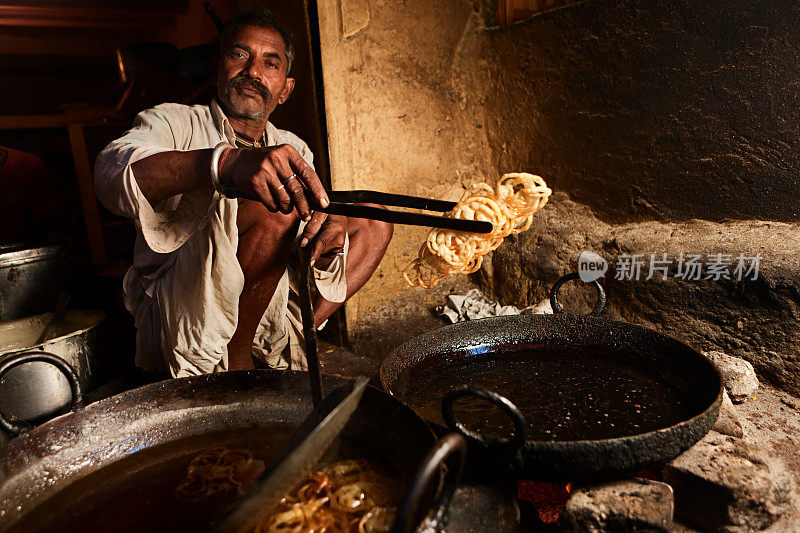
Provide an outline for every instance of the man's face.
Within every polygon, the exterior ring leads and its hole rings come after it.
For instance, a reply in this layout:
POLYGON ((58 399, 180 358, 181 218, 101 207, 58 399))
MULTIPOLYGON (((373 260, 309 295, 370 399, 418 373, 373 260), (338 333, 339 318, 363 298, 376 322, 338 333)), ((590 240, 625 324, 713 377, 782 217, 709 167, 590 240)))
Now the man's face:
POLYGON ((294 87, 294 79, 287 77, 287 61, 284 42, 280 34, 273 29, 244 25, 234 36, 223 51, 218 74, 218 97, 228 112, 236 117, 254 120, 266 120, 275 108, 286 100, 294 87))

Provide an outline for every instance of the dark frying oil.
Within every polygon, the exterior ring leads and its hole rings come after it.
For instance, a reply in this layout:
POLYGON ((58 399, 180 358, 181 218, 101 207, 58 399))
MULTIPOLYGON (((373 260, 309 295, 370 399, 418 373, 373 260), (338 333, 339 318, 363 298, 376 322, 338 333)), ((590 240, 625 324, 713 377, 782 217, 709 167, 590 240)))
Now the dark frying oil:
MULTIPOLYGON (((254 458, 268 463, 278 453, 290 437, 292 428, 284 425, 272 428, 203 435, 145 449, 101 469, 69 486, 25 516, 13 529, 18 532, 138 532, 199 532, 209 530, 210 523, 224 516, 233 500, 196 503, 181 502, 175 496, 175 488, 184 479, 189 462, 204 450, 221 446, 252 451, 254 458)), ((392 477, 401 478, 395 467, 358 443, 339 439, 323 462, 359 457, 380 460, 392 477)))
MULTIPOLYGON (((443 366, 415 377, 407 392, 408 403, 424 418, 443 424, 441 401, 450 389, 467 384, 481 385, 505 396, 517 405, 527 420, 527 440, 559 441, 605 439, 633 435, 670 426, 695 414, 685 395, 664 381, 660 376, 614 357, 604 357, 585 348, 549 347, 539 350, 491 353, 465 359, 455 359, 443 366)), ((485 401, 468 396, 455 402, 455 415, 467 427, 482 434, 501 438, 510 436, 513 426, 507 416, 485 401)))

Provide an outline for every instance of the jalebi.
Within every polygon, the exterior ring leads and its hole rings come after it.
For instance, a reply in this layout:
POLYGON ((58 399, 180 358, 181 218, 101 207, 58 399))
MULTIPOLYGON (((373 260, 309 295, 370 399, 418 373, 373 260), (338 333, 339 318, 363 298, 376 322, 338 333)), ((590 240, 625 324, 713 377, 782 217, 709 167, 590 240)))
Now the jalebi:
POLYGON ((435 228, 430 231, 416 258, 403 271, 403 277, 410 286, 420 286, 429 290, 450 274, 457 273, 471 274, 477 271, 482 265, 483 256, 497 248, 508 235, 520 233, 529 229, 532 222, 532 215, 546 204, 552 192, 541 177, 526 173, 510 173, 502 176, 498 181, 495 189, 485 183, 477 184, 468 189, 451 212, 445 216, 458 219, 488 221, 493 224, 493 232, 486 234, 473 233, 435 228))

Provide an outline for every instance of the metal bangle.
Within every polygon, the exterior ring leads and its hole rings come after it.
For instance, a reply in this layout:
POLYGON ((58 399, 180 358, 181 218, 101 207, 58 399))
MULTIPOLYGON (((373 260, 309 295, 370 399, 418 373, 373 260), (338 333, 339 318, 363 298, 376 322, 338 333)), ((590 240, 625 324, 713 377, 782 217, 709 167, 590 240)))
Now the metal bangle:
POLYGON ((219 164, 222 153, 229 148, 235 148, 235 146, 227 142, 220 142, 213 150, 211 160, 211 172, 212 184, 215 190, 225 196, 224 188, 219 173, 219 164))

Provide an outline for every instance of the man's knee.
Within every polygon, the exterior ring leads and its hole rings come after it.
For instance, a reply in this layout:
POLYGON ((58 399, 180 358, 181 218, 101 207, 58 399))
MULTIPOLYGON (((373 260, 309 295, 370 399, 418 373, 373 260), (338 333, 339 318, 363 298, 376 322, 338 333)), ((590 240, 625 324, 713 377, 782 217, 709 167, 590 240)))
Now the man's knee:
MULTIPOLYGON (((350 219, 355 222, 353 229, 349 232, 351 239, 355 237, 359 239, 363 238, 367 239, 370 244, 370 249, 379 251, 382 255, 392 238, 394 225, 386 222, 367 219, 350 219)), ((359 204, 363 205, 383 208, 383 206, 376 204, 359 204)))
POLYGON ((388 222, 369 220, 369 234, 376 244, 376 247, 380 247, 380 249, 385 250, 392 238, 394 225, 388 222))

